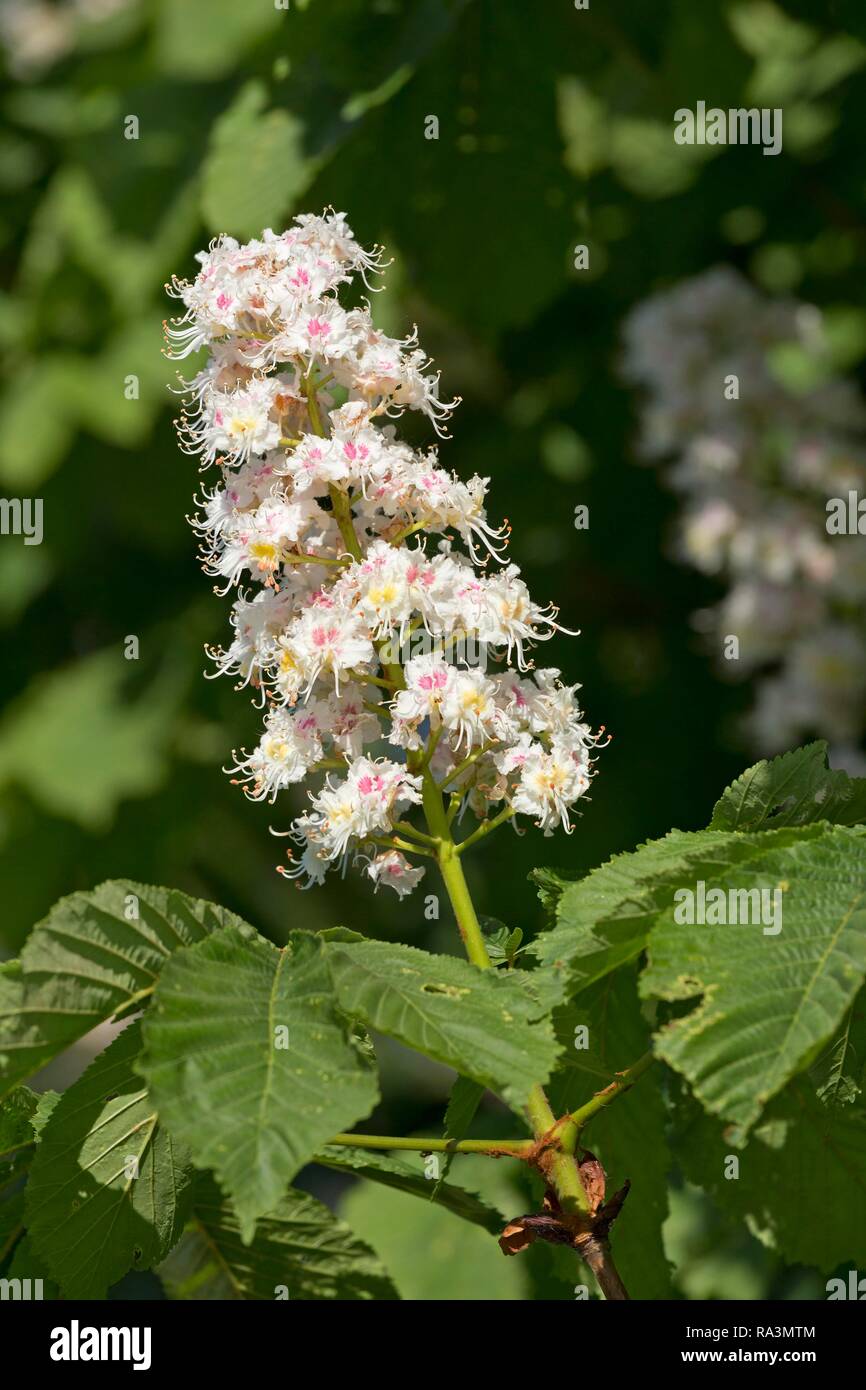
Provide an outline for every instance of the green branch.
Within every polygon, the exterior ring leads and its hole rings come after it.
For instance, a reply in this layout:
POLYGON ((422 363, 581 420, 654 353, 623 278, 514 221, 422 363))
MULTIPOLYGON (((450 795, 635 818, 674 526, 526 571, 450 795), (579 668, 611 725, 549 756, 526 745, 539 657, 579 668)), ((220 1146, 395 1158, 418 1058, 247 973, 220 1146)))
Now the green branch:
MULTIPOLYGON (((423 784, 423 808, 431 834, 439 840, 438 862, 469 960, 482 969, 490 969, 492 965, 459 858, 460 851, 476 839, 478 832, 457 846, 453 840, 440 789, 426 769, 423 784)), ((528 1099, 527 1114, 537 1143, 550 1138, 551 1153, 545 1156, 544 1171, 556 1193, 563 1211, 571 1214, 589 1212, 589 1201, 573 1155, 560 1149, 557 1133, 557 1123, 542 1087, 540 1083, 532 1088, 528 1099)), ((495 821, 500 822, 506 818, 502 813, 495 821)), ((494 822, 489 822, 487 829, 494 829, 494 822)))

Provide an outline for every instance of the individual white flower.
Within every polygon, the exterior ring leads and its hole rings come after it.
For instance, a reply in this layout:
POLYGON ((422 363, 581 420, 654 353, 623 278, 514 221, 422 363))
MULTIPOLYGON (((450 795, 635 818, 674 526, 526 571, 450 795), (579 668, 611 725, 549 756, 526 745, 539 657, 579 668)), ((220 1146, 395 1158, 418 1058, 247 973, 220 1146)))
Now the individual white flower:
POLYGON ((241 462, 253 455, 264 455, 276 448, 282 436, 280 401, 292 399, 288 385, 279 378, 254 377, 234 389, 222 391, 214 390, 205 393, 201 399, 201 407, 197 415, 185 418, 179 433, 182 446, 187 452, 200 454, 205 465, 220 456, 229 462, 241 462))
POLYGON ((350 758, 359 758, 365 745, 375 742, 382 735, 378 716, 365 708, 363 687, 351 682, 328 697, 328 731, 335 749, 350 758))
POLYGON ((322 516, 314 498, 289 499, 275 491, 270 499, 251 511, 237 514, 223 527, 222 546, 205 562, 206 573, 225 577, 228 586, 238 583, 245 572, 269 584, 273 583, 273 576, 310 527, 317 524, 322 516))
POLYGON ((274 642, 291 615, 294 602, 292 594, 267 588, 260 591, 250 601, 242 591, 232 608, 231 622, 235 632, 235 637, 227 650, 210 647, 206 650, 218 669, 210 675, 229 674, 238 676, 241 688, 250 683, 259 684, 263 670, 273 659, 274 642))
POLYGON ((314 300, 302 306, 294 320, 284 331, 281 338, 281 350, 287 356, 297 356, 309 367, 316 358, 331 365, 349 356, 353 351, 357 338, 357 329, 351 315, 334 300, 314 300))
POLYGON ((559 825, 569 834, 572 828, 570 814, 575 802, 589 789, 590 773, 587 752, 582 742, 566 735, 557 735, 552 739, 549 751, 537 742, 521 748, 518 755, 504 761, 515 764, 506 770, 517 770, 518 780, 511 802, 516 812, 531 816, 547 836, 559 825))
POLYGON ((375 652, 366 624, 357 613, 317 603, 306 609, 277 643, 281 662, 290 659, 305 690, 309 691, 317 680, 327 673, 334 681, 336 690, 340 689, 340 682, 349 679, 352 670, 373 660, 375 652))
POLYGON ((394 889, 401 899, 411 893, 424 875, 425 869, 420 866, 413 866, 399 850, 389 850, 371 859, 366 868, 366 873, 373 881, 377 888, 384 884, 394 889))
POLYGON ((453 746, 457 751, 465 747, 466 752, 491 740, 508 737, 513 731, 507 716, 496 702, 497 684, 478 669, 455 672, 441 703, 441 721, 453 739, 453 746))
POLYGON ((268 714, 265 721, 265 731, 257 747, 251 754, 240 759, 230 771, 243 774, 241 782, 250 784, 245 789, 250 799, 275 801, 278 792, 290 785, 304 780, 313 766, 323 757, 320 721, 316 708, 312 706, 292 713, 284 709, 276 709, 268 714))
POLYGON ((587 735, 587 726, 581 722, 581 715, 575 693, 581 688, 578 684, 563 687, 560 680, 560 670, 553 668, 532 671, 532 684, 526 683, 524 689, 528 707, 527 712, 529 728, 535 733, 545 733, 551 735, 567 733, 587 735))
POLYGON ((393 821, 412 804, 421 803, 421 778, 408 773, 406 767, 384 758, 373 760, 362 757, 350 764, 346 778, 337 784, 328 779, 324 788, 317 794, 310 794, 314 813, 308 818, 307 838, 315 837, 329 858, 336 859, 344 855, 352 841, 363 842, 378 833, 384 834, 391 830, 393 821))
POLYGON ((556 622, 557 610, 552 606, 542 608, 532 600, 516 565, 509 565, 499 573, 485 578, 481 585, 482 604, 477 626, 480 638, 491 647, 504 647, 507 661, 515 654, 520 671, 528 669, 526 648, 540 641, 547 640, 557 631, 566 631, 556 622))
POLYGON ((424 721, 429 721, 429 728, 434 729, 441 727, 441 709, 450 687, 458 674, 457 669, 444 660, 440 653, 433 651, 407 660, 404 669, 405 688, 398 692, 391 708, 392 726, 389 738, 394 745, 415 749, 422 747, 420 727, 424 721))

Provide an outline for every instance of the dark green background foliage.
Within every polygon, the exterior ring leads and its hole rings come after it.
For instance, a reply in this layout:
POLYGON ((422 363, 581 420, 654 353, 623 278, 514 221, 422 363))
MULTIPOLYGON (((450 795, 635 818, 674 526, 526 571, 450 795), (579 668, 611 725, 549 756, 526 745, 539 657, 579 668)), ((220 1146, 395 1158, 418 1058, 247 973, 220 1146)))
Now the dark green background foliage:
MULTIPOLYGON (((5 495, 44 498, 45 543, 0 537, 0 618, 4 639, 0 733, 0 955, 11 955, 58 896, 111 877, 174 885, 233 910, 282 945, 291 928, 351 923, 378 937, 454 952, 451 921, 425 922, 422 892, 398 905, 354 877, 299 896, 272 871, 281 851, 267 827, 287 824, 293 809, 249 804, 218 770, 255 733, 260 717, 227 681, 203 681, 203 643, 224 639, 229 603, 210 594, 185 520, 198 479, 194 463, 178 452, 172 424, 174 367, 160 356, 165 279, 193 272, 192 253, 220 230, 247 237, 329 203, 344 211, 362 242, 383 242, 395 261, 374 307, 388 331, 418 330, 443 373, 444 394, 464 396, 441 460, 461 473, 492 475, 491 514, 513 521, 512 553, 539 599, 553 598, 580 639, 556 639, 543 658, 583 684, 587 717, 615 735, 572 838, 502 833, 472 857, 469 870, 478 905, 532 936, 542 912, 526 876, 539 861, 577 874, 671 826, 701 827, 718 792, 749 760, 730 732, 749 690, 719 683, 696 640, 688 615, 716 596, 715 586, 666 558, 672 499, 635 456, 635 400, 617 376, 622 318, 649 292, 724 261, 742 268, 762 288, 853 310, 859 333, 845 366, 857 372, 865 339, 862 297, 866 25, 857 0, 783 0, 612 0, 578 13, 570 0, 293 0, 285 12, 268 0, 149 0, 71 34, 69 51, 39 71, 16 68, 3 96, 0 339, 4 362, 0 418, 0 487, 5 495), (750 146, 698 153, 673 146, 672 112, 701 98, 709 105, 785 105, 785 152, 775 159, 750 146), (575 244, 590 246, 590 270, 573 269, 575 244), (590 507, 589 531, 572 527, 579 503, 590 507), (140 660, 124 661, 124 640, 139 637, 140 660), (140 399, 124 399, 125 377, 139 376, 140 399), (427 116, 439 117, 439 140, 423 138, 427 116), (139 139, 124 139, 126 116, 138 116, 139 139)), ((808 1272, 788 1269, 677 1176, 671 1232, 686 1296, 798 1296, 822 1288, 808 1272)), ((385 1051, 385 1095, 375 1127, 404 1133, 439 1122, 445 1082, 395 1051, 385 1051)), ((510 1264, 472 1266, 474 1247, 449 1251, 467 1270, 465 1296, 519 1297, 510 1264)), ((569 1298, 568 1278, 550 1252, 533 1250, 525 1263, 537 1293, 569 1298)), ((402 1293, 431 1294, 407 1252, 382 1249, 402 1293)), ((375 1246, 384 1217, 354 1197, 353 1228, 375 1246)))

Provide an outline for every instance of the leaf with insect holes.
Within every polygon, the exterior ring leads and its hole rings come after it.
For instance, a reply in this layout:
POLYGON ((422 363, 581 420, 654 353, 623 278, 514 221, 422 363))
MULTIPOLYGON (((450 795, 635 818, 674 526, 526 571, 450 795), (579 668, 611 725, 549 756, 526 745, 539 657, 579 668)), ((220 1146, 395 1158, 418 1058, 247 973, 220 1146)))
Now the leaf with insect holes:
POLYGON ((549 1074, 558 1053, 545 1003, 533 991, 533 975, 520 971, 482 970, 457 958, 436 956, 412 947, 368 940, 362 943, 332 943, 327 950, 340 1007, 367 1026, 449 1066, 495 1092, 521 1112, 531 1088, 549 1074))
POLYGON ((164 970, 144 1026, 145 1051, 140 1064, 168 1130, 189 1145, 198 1168, 212 1168, 236 1209, 245 1241, 251 1240, 257 1219, 274 1208, 295 1175, 333 1134, 348 1128, 371 1111, 379 1095, 371 1062, 338 1012, 323 944, 308 932, 292 932, 281 950, 251 931, 231 927, 174 956, 164 970))
POLYGON ((819 741, 786 753, 769 761, 763 760, 747 770, 724 792, 714 808, 710 829, 743 831, 805 824, 823 820, 845 825, 853 825, 866 821, 866 778, 851 778, 843 771, 830 770, 827 764, 827 743, 819 741))
MULTIPOLYGON (((798 1072, 811 1064, 834 1033, 866 977, 866 828, 853 829, 822 822, 807 826, 735 835, 717 851, 715 864, 701 864, 704 895, 722 889, 727 925, 689 922, 686 899, 661 913, 649 935, 647 965, 640 984, 643 995, 695 1006, 671 1019, 656 1036, 656 1052, 686 1078, 707 1110, 748 1130, 769 1100, 798 1072)), ((695 898, 697 884, 684 879, 682 887, 695 898)))

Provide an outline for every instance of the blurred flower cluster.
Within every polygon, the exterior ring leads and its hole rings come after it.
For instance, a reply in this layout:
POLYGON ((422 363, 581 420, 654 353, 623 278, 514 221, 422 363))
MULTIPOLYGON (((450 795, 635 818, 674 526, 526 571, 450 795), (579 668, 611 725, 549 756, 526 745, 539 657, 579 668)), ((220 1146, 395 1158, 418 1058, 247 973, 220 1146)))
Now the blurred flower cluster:
POLYGON ((0 10, 0 40, 5 50, 7 63, 13 77, 23 80, 38 76, 65 58, 73 51, 80 36, 90 25, 97 25, 112 18, 115 14, 135 7, 138 0, 55 0, 54 4, 45 0, 3 0, 0 10))
POLYGON ((230 647, 212 651, 216 669, 255 689, 266 713, 262 740, 231 769, 253 798, 273 801, 282 789, 322 773, 309 808, 287 832, 299 846, 286 873, 317 882, 349 856, 360 859, 372 880, 408 893, 424 872, 406 856, 428 853, 432 838, 402 819, 412 808, 448 790, 452 817, 468 808, 481 820, 523 814, 543 828, 570 827, 571 808, 588 789, 596 737, 582 720, 573 687, 561 685, 556 669, 533 671, 529 651, 558 630, 557 611, 534 603, 516 566, 502 562, 508 527, 491 527, 484 510, 488 478, 462 480, 441 468, 434 450, 419 452, 399 440, 393 421, 409 409, 426 415, 440 435, 456 401, 445 402, 414 335, 399 341, 376 329, 366 300, 346 308, 337 293, 358 275, 366 288, 381 269, 380 252, 362 250, 341 214, 300 215, 288 231, 243 244, 224 236, 198 257, 201 268, 194 282, 174 281, 169 289, 186 311, 166 329, 171 352, 179 358, 207 346, 208 362, 183 388, 187 402, 178 424, 181 447, 220 469, 221 481, 197 498, 205 571, 219 580, 221 594, 236 586, 230 647), (486 670, 488 652, 501 669, 486 670))
POLYGON ((824 318, 813 306, 763 295, 735 270, 718 267, 640 303, 625 324, 624 373, 646 393, 641 419, 641 452, 651 460, 672 460, 667 477, 684 500, 675 538, 678 557, 729 586, 721 602, 695 615, 695 622, 731 678, 755 677, 756 699, 746 722, 747 739, 759 752, 776 753, 812 734, 828 738, 838 761, 857 768, 866 713, 866 547, 860 534, 834 534, 828 527, 828 501, 866 494, 866 409, 855 384, 826 370, 827 346, 824 318), (805 384, 794 385, 783 370, 792 353, 815 369, 805 384), (739 650, 725 651, 726 638, 737 637, 739 650))

